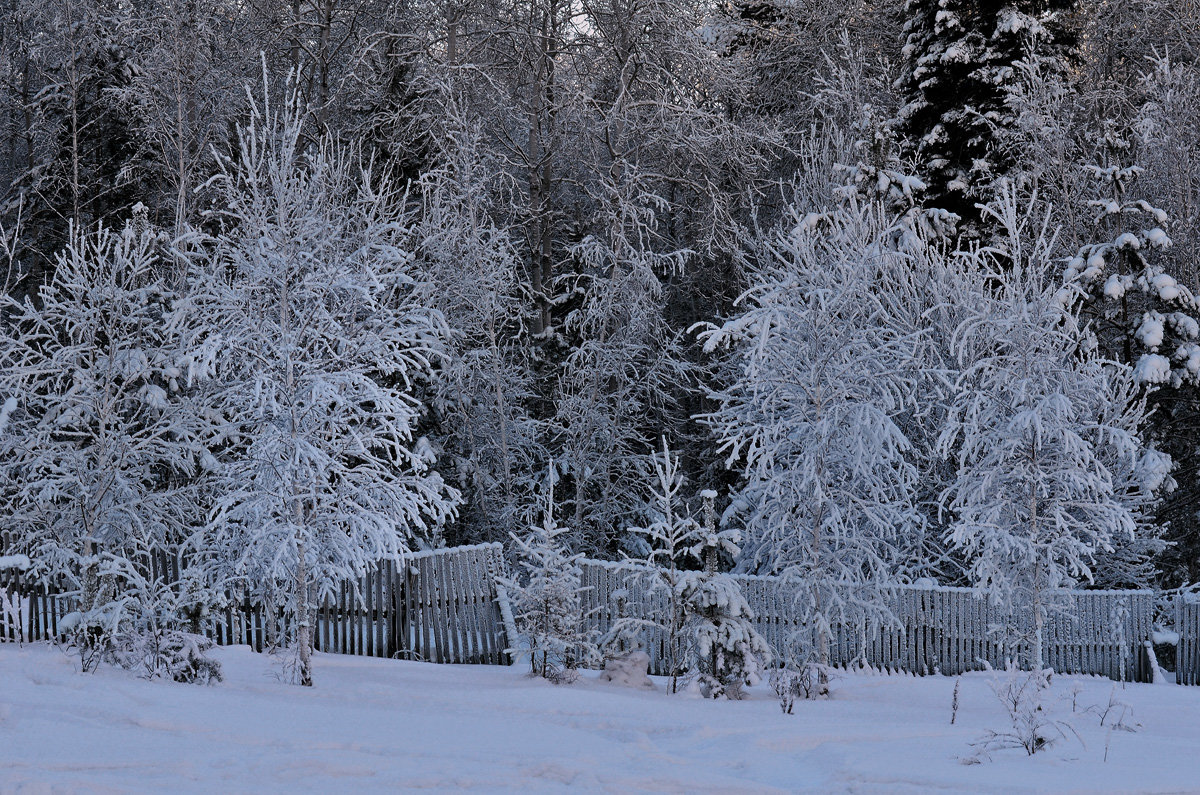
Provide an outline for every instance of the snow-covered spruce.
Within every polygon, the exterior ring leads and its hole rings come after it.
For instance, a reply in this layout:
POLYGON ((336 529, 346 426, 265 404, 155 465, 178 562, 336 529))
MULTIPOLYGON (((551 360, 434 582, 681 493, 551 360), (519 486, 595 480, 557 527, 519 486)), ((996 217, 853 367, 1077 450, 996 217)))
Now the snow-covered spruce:
POLYGON ((1172 242, 1164 230, 1168 214, 1144 200, 1129 195, 1142 169, 1138 166, 1107 165, 1086 167, 1098 185, 1097 197, 1087 203, 1096 211, 1095 222, 1101 241, 1084 245, 1067 263, 1058 300, 1091 321, 1096 344, 1103 355, 1132 365, 1138 382, 1152 386, 1200 383, 1200 307, 1190 289, 1154 261, 1153 253, 1170 247, 1172 242))
POLYGON ((683 573, 676 587, 676 594, 684 616, 684 631, 691 657, 690 667, 696 674, 701 693, 710 698, 742 699, 744 687, 759 684, 766 665, 771 661, 772 651, 765 640, 754 628, 751 621, 754 615, 735 581, 729 574, 706 571, 688 571, 683 573))
POLYGON ((909 156, 920 164, 931 205, 949 210, 963 218, 967 229, 989 221, 979 213, 975 202, 991 200, 994 185, 1018 165, 1018 153, 1011 140, 1018 125, 1017 108, 1008 100, 1018 77, 1017 62, 1045 61, 1044 69, 1064 72, 1069 42, 1066 25, 1067 0, 1014 0, 1010 2, 980 4, 970 0, 907 0, 904 7, 905 16, 902 72, 896 84, 904 102, 896 120, 909 156))

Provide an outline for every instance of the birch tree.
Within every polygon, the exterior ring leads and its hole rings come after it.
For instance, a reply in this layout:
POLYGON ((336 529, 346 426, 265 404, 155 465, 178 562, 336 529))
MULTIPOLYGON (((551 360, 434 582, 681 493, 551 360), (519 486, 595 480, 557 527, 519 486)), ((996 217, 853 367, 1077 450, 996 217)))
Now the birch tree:
POLYGON ((148 552, 174 551, 190 542, 200 521, 197 479, 208 464, 204 416, 188 383, 189 360, 183 348, 184 330, 172 315, 183 298, 161 275, 160 236, 146 225, 129 225, 121 230, 72 231, 70 245, 57 257, 51 281, 21 303, 5 298, 6 323, 0 331, 0 388, 8 426, 0 438, 0 508, 5 526, 17 533, 22 548, 35 562, 34 576, 81 592, 81 614, 113 614, 122 594, 98 588, 101 570, 146 570, 148 552))
POLYGON ((221 425, 213 443, 220 451, 209 544, 227 564, 227 576, 287 583, 295 623, 299 684, 311 685, 312 597, 328 595, 339 582, 361 578, 367 567, 382 559, 398 560, 420 539, 429 544, 454 511, 458 496, 436 472, 431 446, 413 433, 422 409, 414 391, 439 353, 444 330, 440 316, 424 306, 405 219, 393 215, 399 199, 378 186, 388 183, 356 169, 352 157, 324 139, 312 147, 301 144, 301 113, 294 102, 281 109, 254 106, 251 122, 238 133, 239 158, 224 160, 217 183, 223 195, 225 230, 211 242, 215 254, 191 274, 197 289, 189 310, 209 322, 189 343, 205 363, 221 425))
POLYGON ((1046 617, 1061 604, 1062 590, 1093 581, 1096 556, 1137 537, 1138 514, 1120 491, 1123 469, 1133 469, 1146 453, 1134 429, 1144 421, 1144 403, 1133 401, 1115 411, 1107 403, 1122 392, 1112 386, 1134 379, 1129 367, 1081 352, 1083 332, 1077 319, 1056 301, 1057 286, 1045 276, 1052 242, 1037 220, 1021 214, 1010 192, 1006 201, 984 211, 1009 235, 1002 255, 1012 271, 996 270, 993 295, 958 329, 953 343, 964 365, 959 377, 958 394, 940 440, 945 450, 956 447, 957 478, 943 496, 943 504, 954 516, 948 539, 968 560, 970 580, 998 603, 1031 616, 1030 667, 1043 670, 1046 617))
POLYGON ((739 466, 747 482, 735 501, 742 503, 746 527, 741 566, 750 572, 785 575, 800 584, 799 608, 814 632, 816 660, 828 664, 830 631, 836 622, 864 620, 864 613, 880 618, 881 588, 892 576, 900 541, 921 524, 915 500, 917 471, 908 457, 912 444, 895 421, 912 399, 913 380, 906 364, 913 352, 915 338, 889 321, 888 274, 903 266, 903 258, 880 243, 883 231, 876 210, 860 209, 824 217, 800 216, 761 248, 754 286, 741 297, 742 314, 703 334, 707 350, 732 346, 730 385, 712 396, 720 407, 707 417, 731 466, 739 466))

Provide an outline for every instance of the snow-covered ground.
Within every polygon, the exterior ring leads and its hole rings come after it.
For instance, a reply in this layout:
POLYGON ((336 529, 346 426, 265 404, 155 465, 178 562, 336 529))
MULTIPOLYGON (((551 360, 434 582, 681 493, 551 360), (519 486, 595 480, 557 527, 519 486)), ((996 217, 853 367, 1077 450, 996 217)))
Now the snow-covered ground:
POLYGON ((744 702, 714 702, 600 683, 592 673, 571 687, 526 678, 523 668, 449 666, 326 655, 316 657, 317 686, 309 691, 279 682, 271 659, 239 646, 217 650, 227 680, 213 688, 143 681, 115 669, 79 676, 71 658, 52 648, 0 645, 0 791, 318 791, 351 793, 401 789, 511 791, 571 791, 1068 792, 1200 792, 1200 688, 1136 685, 1114 690, 1142 727, 1134 733, 1107 730, 1086 706, 1108 705, 1114 684, 1098 678, 1055 678, 1054 692, 1064 697, 1051 714, 1069 721, 1080 734, 1031 759, 1018 749, 995 753, 989 762, 965 766, 961 760, 975 753, 970 744, 988 728, 1004 728, 1005 716, 983 673, 963 676, 957 724, 949 725, 954 678, 860 675, 844 676, 830 701, 796 703, 796 715, 783 715, 766 686, 744 702))

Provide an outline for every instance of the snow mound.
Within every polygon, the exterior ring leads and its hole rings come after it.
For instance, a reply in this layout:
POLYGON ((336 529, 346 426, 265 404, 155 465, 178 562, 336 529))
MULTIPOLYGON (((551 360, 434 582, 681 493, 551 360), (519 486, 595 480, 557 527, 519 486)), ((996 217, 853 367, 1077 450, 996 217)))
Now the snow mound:
POLYGON ((648 674, 650 659, 649 655, 643 651, 635 651, 621 657, 605 660, 604 669, 599 675, 599 681, 608 682, 622 686, 650 690, 657 689, 648 674))

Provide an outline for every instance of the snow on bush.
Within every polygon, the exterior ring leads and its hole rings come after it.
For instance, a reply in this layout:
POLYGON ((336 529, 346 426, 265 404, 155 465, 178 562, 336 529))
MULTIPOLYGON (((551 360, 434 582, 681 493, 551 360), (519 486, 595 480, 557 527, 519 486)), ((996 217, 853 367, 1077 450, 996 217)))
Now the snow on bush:
POLYGON ((599 680, 627 687, 649 690, 653 690, 657 688, 649 677, 648 673, 650 658, 646 652, 638 650, 631 652, 619 657, 610 657, 605 660, 603 670, 599 676, 599 680))

